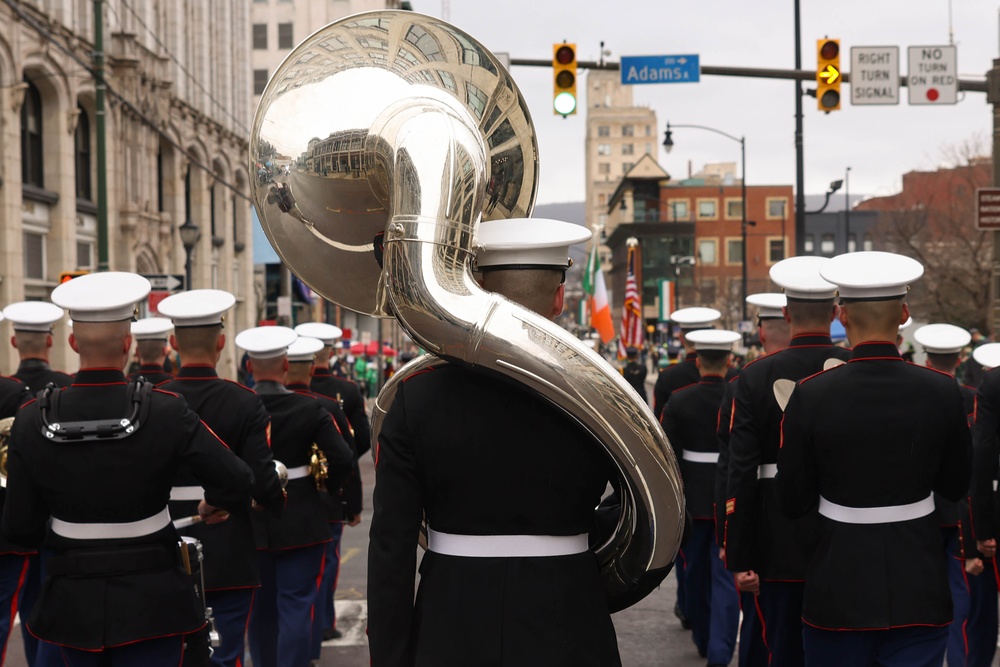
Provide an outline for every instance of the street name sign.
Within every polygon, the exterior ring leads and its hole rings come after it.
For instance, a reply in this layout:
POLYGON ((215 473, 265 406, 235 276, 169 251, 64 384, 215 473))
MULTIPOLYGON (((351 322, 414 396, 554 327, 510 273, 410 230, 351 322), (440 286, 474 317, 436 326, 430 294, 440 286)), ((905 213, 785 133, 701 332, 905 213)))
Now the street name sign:
POLYGON ((699 55, 695 54, 685 55, 625 56, 621 58, 621 81, 622 85, 666 83, 689 83, 700 82, 700 68, 699 55))
POLYGON ((957 46, 910 46, 908 50, 908 66, 907 81, 910 105, 931 105, 956 104, 958 88, 957 57, 957 46))
POLYGON ((182 274, 156 274, 148 275, 142 275, 150 282, 152 291, 172 291, 183 290, 185 285, 185 276, 182 274))
POLYGON ((899 74, 899 46, 858 46, 850 48, 850 88, 852 105, 894 105, 899 104, 900 79, 899 74))
POLYGON ((979 188, 976 192, 976 228, 979 230, 1000 230, 1000 188, 979 188))

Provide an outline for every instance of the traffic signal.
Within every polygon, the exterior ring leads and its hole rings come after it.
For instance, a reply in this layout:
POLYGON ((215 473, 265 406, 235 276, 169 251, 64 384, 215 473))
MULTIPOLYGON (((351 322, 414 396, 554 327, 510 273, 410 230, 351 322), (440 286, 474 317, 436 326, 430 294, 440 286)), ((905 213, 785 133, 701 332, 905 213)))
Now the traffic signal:
POLYGON ((59 284, 65 283, 77 277, 89 274, 91 272, 87 270, 77 270, 75 271, 67 271, 60 273, 59 280, 58 279, 59 284))
POLYGON ((840 65, 840 44, 838 39, 824 39, 817 40, 817 89, 816 96, 819 110, 827 112, 840 109, 840 91, 842 75, 840 65))
POLYGON ((565 117, 576 113, 577 106, 576 73, 577 68, 576 45, 567 43, 553 44, 553 74, 554 88, 553 109, 555 114, 565 117))

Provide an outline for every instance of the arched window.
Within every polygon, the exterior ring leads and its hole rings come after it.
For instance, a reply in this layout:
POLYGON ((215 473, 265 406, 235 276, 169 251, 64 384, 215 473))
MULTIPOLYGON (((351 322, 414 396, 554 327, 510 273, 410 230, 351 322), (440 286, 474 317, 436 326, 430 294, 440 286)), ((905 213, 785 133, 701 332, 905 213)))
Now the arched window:
POLYGON ((75 162, 76 198, 88 201, 92 200, 91 179, 91 138, 88 114, 82 107, 78 106, 79 113, 75 133, 75 162))
POLYGON ((27 85, 21 110, 21 146, 22 168, 22 181, 24 185, 32 185, 40 188, 44 187, 42 120, 42 109, 41 96, 36 86, 26 79, 24 80, 27 85))

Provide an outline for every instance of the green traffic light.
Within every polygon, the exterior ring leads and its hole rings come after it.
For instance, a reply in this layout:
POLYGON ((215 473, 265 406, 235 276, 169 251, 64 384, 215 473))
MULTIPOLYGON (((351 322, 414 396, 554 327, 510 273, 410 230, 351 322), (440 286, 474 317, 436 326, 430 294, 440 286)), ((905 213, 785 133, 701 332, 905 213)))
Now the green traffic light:
POLYGON ((553 106, 556 112, 564 116, 573 113, 577 105, 576 96, 568 92, 562 92, 555 96, 553 103, 553 106))

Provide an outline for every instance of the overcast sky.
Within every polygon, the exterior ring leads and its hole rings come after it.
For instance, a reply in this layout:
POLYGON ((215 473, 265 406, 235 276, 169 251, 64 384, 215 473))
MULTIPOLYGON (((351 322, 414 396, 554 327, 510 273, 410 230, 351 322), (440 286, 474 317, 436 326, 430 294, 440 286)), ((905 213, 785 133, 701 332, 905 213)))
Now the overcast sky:
MULTIPOLYGON (((450 20, 494 51, 509 53, 513 58, 551 58, 552 42, 577 42, 579 60, 598 60, 601 40, 615 62, 623 55, 699 54, 702 65, 794 69, 793 0, 682 0, 509 0, 502 2, 450 0, 450 20)), ((850 192, 883 195, 899 192, 903 172, 932 169, 945 162, 945 151, 974 139, 988 152, 992 113, 983 93, 960 93, 956 106, 909 106, 905 88, 898 106, 850 106, 849 87, 844 84, 841 110, 824 116, 813 97, 804 97, 805 162, 806 194, 820 194, 850 166, 850 192)), ((660 144, 665 122, 707 125, 733 135, 746 137, 748 185, 795 184, 794 82, 703 75, 700 83, 636 85, 634 101, 657 111, 660 144)), ((802 0, 802 69, 816 67, 816 38, 841 38, 842 68, 848 71, 850 46, 900 46, 900 74, 907 75, 907 47, 949 44, 949 0, 838 0, 826 3, 802 0)), ((585 98, 582 94, 580 114, 563 119, 551 113, 552 69, 513 67, 513 76, 527 99, 539 139, 541 172, 538 203, 584 200, 585 98)), ((953 0, 952 21, 960 77, 982 79, 998 52, 998 1, 953 0)), ((685 177, 689 159, 697 170, 705 162, 739 161, 739 144, 708 132, 692 129, 674 131, 675 148, 669 156, 661 149, 657 160, 675 177, 685 177)), ((415 11, 441 17, 442 0, 415 0, 415 11)), ((586 91, 581 71, 580 92, 586 91)))

